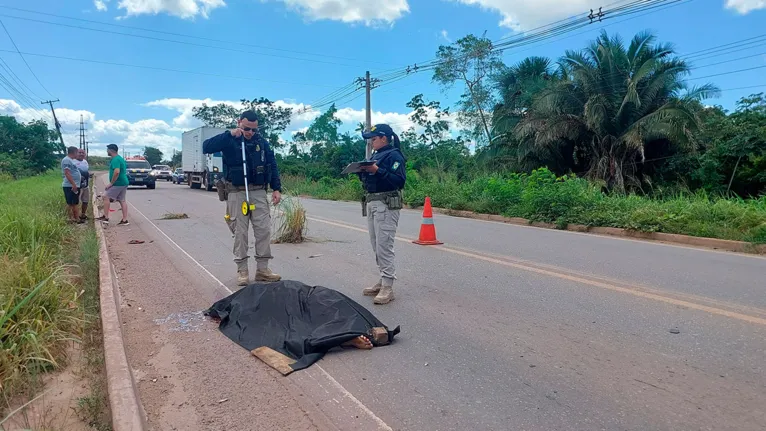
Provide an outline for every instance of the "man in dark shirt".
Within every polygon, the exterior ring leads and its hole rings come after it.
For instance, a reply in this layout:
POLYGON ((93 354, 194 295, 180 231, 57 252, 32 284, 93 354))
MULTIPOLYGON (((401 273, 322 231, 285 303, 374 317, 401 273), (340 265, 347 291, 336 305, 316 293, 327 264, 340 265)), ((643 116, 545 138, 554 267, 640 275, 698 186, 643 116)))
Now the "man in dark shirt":
POLYGON ((277 205, 281 199, 281 186, 279 173, 274 153, 269 144, 258 132, 258 115, 252 111, 245 111, 240 117, 235 128, 208 139, 203 144, 203 153, 208 154, 221 152, 225 175, 228 213, 234 226, 234 243, 233 248, 234 260, 237 265, 237 285, 242 286, 249 284, 248 259, 248 234, 249 224, 253 225, 255 244, 255 259, 257 267, 255 281, 275 282, 282 278, 268 268, 269 260, 273 258, 270 247, 271 235, 271 219, 267 194, 267 187, 272 187, 272 204, 277 205), (249 204, 255 204, 255 209, 243 215, 243 204, 246 200, 242 151, 241 142, 245 143, 249 197, 249 204))

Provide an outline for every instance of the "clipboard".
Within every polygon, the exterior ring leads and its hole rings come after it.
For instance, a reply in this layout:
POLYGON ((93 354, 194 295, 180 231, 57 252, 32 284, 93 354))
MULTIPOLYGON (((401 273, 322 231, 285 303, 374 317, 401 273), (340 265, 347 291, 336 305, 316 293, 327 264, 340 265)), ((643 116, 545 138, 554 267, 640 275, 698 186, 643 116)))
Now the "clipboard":
POLYGON ((361 161, 359 162, 355 162, 348 164, 340 174, 359 173, 364 172, 359 167, 366 166, 370 166, 376 163, 374 161, 361 161))

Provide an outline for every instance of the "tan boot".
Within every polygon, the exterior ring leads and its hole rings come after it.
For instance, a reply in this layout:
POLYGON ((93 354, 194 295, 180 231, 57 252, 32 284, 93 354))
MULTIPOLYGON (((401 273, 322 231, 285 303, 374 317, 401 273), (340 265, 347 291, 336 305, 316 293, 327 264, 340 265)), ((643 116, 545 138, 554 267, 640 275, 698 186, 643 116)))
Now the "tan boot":
POLYGON ((272 282, 276 282, 281 280, 281 275, 272 272, 269 268, 262 270, 257 270, 255 277, 255 281, 272 282))
POLYGON ((376 296, 380 291, 382 287, 382 285, 380 281, 375 285, 371 287, 368 287, 363 289, 363 295, 366 296, 376 296))
POLYGON ((245 286, 249 284, 249 273, 247 269, 243 270, 239 270, 238 272, 237 283, 238 286, 245 286))
POLYGON ((392 286, 386 286, 382 287, 380 291, 374 299, 374 304, 379 304, 381 305, 386 304, 394 300, 394 295, 392 286))

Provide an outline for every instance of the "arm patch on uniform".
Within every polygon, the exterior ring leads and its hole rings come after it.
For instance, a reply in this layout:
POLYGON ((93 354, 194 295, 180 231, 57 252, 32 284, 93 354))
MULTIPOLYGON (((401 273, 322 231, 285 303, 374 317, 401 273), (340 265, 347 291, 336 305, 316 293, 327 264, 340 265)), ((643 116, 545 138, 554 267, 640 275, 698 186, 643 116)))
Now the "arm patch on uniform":
POLYGON ((399 166, 401 164, 397 161, 393 163, 392 170, 396 170, 399 166))

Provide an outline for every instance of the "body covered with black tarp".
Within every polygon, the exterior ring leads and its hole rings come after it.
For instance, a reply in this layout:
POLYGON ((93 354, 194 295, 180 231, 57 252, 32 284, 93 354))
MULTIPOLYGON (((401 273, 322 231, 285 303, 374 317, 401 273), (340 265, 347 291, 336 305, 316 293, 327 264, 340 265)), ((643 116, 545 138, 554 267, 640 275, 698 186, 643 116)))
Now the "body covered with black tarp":
MULTIPOLYGON (((219 329, 229 338, 250 352, 260 348, 269 348, 291 359, 288 364, 292 371, 304 369, 320 359, 331 349, 362 335, 366 335, 375 344, 372 328, 384 328, 389 343, 398 332, 400 327, 390 330, 364 307, 338 291, 320 286, 310 286, 297 281, 284 280, 276 283, 251 284, 212 305, 205 313, 211 317, 220 319, 219 329)), ((264 359, 270 365, 278 369, 275 365, 264 359)))

